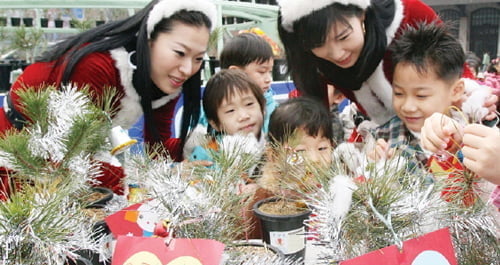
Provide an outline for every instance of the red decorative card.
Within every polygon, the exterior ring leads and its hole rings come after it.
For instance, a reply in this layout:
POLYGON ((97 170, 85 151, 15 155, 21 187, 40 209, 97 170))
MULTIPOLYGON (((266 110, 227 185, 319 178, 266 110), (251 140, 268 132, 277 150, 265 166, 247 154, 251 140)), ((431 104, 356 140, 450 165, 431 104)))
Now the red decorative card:
POLYGON ((225 245, 218 241, 206 239, 187 239, 181 238, 172 240, 168 246, 165 243, 163 238, 153 237, 143 237, 119 236, 115 248, 112 260, 112 265, 141 265, 145 264, 154 265, 220 265, 225 245))
POLYGON ((451 240, 451 236, 447 227, 424 235, 420 237, 403 242, 403 247, 401 251, 394 245, 378 250, 371 252, 359 257, 341 262, 340 265, 364 265, 368 264, 373 265, 450 265, 458 265, 451 240))

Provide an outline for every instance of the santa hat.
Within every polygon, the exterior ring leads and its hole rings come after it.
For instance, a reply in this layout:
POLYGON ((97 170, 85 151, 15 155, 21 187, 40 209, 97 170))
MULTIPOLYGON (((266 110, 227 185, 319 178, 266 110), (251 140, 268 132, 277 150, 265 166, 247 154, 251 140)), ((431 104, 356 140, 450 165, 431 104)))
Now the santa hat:
POLYGON ((192 11, 197 11, 202 13, 206 15, 210 20, 212 24, 212 31, 217 20, 217 13, 216 8, 213 2, 209 0, 160 0, 152 9, 149 14, 147 22, 147 30, 148 38, 150 38, 156 24, 160 22, 163 18, 167 18, 177 12, 181 10, 192 11))
POLYGON ((366 9, 370 4, 370 0, 315 0, 311 1, 297 0, 278 0, 279 5, 282 19, 281 23, 284 29, 290 32, 293 32, 293 23, 298 20, 310 14, 315 11, 320 10, 325 7, 330 5, 336 3, 344 5, 354 5, 359 7, 362 9, 366 9))

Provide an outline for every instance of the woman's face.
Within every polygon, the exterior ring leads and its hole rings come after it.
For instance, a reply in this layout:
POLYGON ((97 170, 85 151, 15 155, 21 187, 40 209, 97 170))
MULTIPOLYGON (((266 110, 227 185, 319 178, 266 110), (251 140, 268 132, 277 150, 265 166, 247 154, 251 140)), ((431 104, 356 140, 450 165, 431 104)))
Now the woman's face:
POLYGON ((321 46, 311 50, 314 55, 331 62, 342 68, 348 68, 353 66, 358 59, 364 45, 364 16, 362 17, 353 16, 353 17, 346 18, 347 24, 341 22, 333 23, 326 37, 325 43, 321 46))
POLYGON ((151 56, 151 79, 160 89, 163 93, 171 94, 176 92, 182 88, 183 83, 199 70, 203 60, 203 56, 206 51, 209 37, 209 28, 203 27, 188 25, 175 21, 170 32, 160 33, 156 39, 150 42, 151 56))

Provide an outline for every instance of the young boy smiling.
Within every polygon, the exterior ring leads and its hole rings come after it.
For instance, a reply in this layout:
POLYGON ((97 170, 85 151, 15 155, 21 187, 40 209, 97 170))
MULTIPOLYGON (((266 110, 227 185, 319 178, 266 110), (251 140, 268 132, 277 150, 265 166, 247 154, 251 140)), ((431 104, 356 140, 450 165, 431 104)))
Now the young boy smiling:
POLYGON ((394 69, 392 84, 393 90, 392 104, 397 116, 393 117, 390 121, 376 129, 375 136, 377 143, 375 150, 368 156, 375 160, 392 156, 394 147, 401 148, 406 156, 416 158, 417 162, 425 164, 426 156, 419 145, 420 132, 426 118, 437 112, 449 115, 452 106, 458 106, 464 93, 464 82, 461 78, 465 56, 464 52, 459 42, 449 32, 445 24, 431 23, 425 24, 421 23, 414 27, 408 27, 402 34, 401 38, 395 41, 391 47, 394 69))

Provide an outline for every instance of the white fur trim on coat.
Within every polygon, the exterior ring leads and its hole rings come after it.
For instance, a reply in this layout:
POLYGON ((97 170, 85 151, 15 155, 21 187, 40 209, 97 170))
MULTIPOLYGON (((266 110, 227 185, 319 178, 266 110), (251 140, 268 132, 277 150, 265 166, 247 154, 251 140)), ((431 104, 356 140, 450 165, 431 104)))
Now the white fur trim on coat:
POLYGON ((353 5, 358 6, 362 9, 366 9, 370 4, 370 0, 314 0, 310 1, 302 0, 278 0, 278 5, 279 3, 282 19, 281 25, 282 23, 283 28, 290 32, 293 32, 293 23, 298 20, 314 12, 332 4, 337 3, 344 5, 353 5))
POLYGON ((403 0, 394 0, 395 8, 395 12, 393 20, 389 27, 386 29, 387 41, 388 44, 391 43, 395 35, 395 34, 399 28, 404 16, 404 7, 402 1, 403 0))
POLYGON ((167 18, 177 12, 181 10, 194 11, 198 11, 206 15, 210 20, 212 24, 212 31, 217 21, 217 12, 214 3, 208 0, 161 0, 153 7, 149 14, 147 22, 147 30, 148 38, 150 38, 156 24, 160 22, 163 18, 167 18))
MULTIPOLYGON (((123 48, 118 48, 110 51, 111 56, 115 61, 115 65, 120 74, 121 83, 124 89, 125 96, 120 100, 120 107, 113 120, 113 126, 121 126, 125 129, 130 129, 139 119, 143 114, 142 107, 140 103, 140 97, 137 93, 133 85, 132 80, 134 68, 129 64, 129 53, 123 48)), ((177 92, 161 98, 152 102, 152 108, 156 109, 166 104, 170 101, 178 96, 181 90, 177 92)))
POLYGON ((395 115, 392 106, 392 86, 386 78, 383 69, 383 62, 382 60, 372 75, 362 84, 361 89, 354 91, 355 96, 358 102, 365 110, 370 119, 379 125, 382 125, 395 115))

